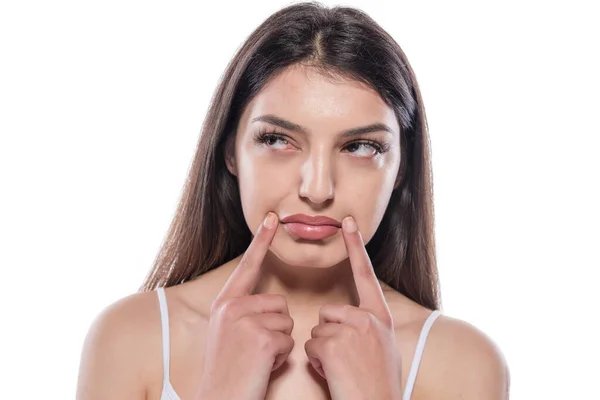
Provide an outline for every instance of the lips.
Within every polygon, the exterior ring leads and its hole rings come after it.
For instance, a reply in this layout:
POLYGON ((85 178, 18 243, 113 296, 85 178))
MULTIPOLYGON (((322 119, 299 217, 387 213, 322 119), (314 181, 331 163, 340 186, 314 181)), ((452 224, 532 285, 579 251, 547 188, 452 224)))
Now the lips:
POLYGON ((296 214, 285 217, 281 221, 288 233, 301 239, 310 240, 321 240, 334 235, 341 227, 341 223, 334 219, 324 216, 310 216, 302 214, 296 214))

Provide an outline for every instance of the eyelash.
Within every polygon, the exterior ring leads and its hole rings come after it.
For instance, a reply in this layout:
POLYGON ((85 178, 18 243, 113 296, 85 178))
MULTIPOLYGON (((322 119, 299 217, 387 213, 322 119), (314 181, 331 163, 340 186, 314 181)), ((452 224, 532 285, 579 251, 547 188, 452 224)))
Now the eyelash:
MULTIPOLYGON (((267 132, 265 128, 261 128, 254 136, 254 142, 258 144, 267 144, 267 142, 270 138, 274 138, 288 141, 287 136, 277 131, 273 131, 267 132)), ((390 150, 390 145, 386 143, 381 143, 377 141, 371 140, 364 140, 359 140, 348 143, 345 147, 355 144, 360 144, 367 145, 373 148, 378 154, 382 154, 390 150)))

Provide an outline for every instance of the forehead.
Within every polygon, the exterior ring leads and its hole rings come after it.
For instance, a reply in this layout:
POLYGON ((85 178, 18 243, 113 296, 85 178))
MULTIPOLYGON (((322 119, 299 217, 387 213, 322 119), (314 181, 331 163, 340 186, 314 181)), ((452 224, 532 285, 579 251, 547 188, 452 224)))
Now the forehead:
POLYGON ((360 82, 337 76, 324 75, 313 68, 298 66, 293 66, 287 68, 269 81, 253 100, 249 104, 245 112, 247 121, 251 121, 254 117, 266 114, 273 114, 304 126, 313 131, 325 132, 330 128, 336 130, 379 122, 388 124, 396 133, 400 130, 393 110, 383 100, 375 90, 360 82))

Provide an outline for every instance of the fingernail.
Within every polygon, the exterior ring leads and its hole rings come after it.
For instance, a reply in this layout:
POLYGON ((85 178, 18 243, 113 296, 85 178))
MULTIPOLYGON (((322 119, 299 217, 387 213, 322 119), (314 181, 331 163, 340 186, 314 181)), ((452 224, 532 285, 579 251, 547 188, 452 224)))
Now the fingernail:
POLYGON ((357 230, 357 226, 353 218, 354 217, 345 217, 342 223, 343 227, 343 228, 346 232, 350 232, 348 233, 354 232, 357 230))
POLYGON ((264 226, 267 228, 271 228, 275 226, 276 220, 276 215, 273 213, 271 212, 270 211, 264 221, 264 226))

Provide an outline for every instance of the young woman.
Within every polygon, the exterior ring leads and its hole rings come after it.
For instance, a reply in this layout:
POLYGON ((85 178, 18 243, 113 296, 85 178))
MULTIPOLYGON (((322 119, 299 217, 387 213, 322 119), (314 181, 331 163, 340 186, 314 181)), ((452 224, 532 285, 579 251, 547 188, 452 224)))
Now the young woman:
POLYGON ((289 6, 272 15, 252 33, 230 63, 212 101, 178 211, 156 263, 139 292, 117 302, 102 312, 89 330, 83 351, 78 382, 77 399, 287 399, 508 399, 508 372, 502 353, 486 335, 469 324, 441 314, 434 242, 431 168, 425 111, 415 76, 399 45, 378 25, 360 10, 344 7, 326 8, 318 4, 306 3, 289 6))

